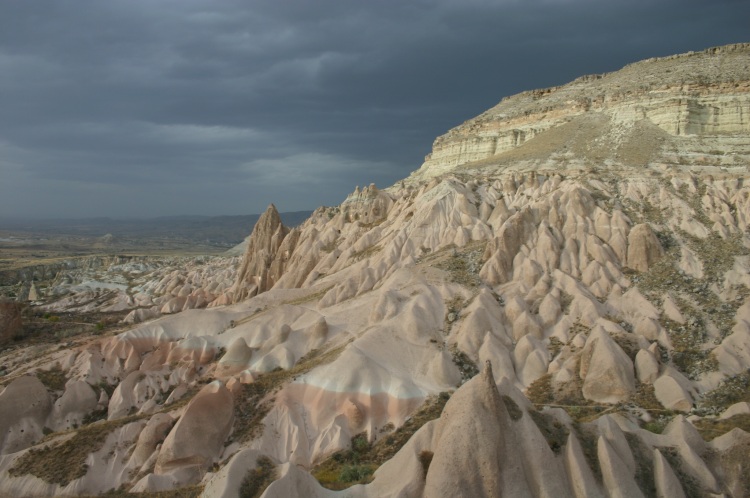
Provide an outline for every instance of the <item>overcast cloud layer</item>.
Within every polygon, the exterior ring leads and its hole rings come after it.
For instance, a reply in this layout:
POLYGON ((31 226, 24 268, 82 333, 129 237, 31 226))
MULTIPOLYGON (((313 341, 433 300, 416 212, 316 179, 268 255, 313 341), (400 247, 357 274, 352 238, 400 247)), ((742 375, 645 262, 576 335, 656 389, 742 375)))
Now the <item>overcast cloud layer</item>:
POLYGON ((202 0, 37 0, 0 2, 0 217, 132 217, 187 214, 244 214, 261 212, 272 201, 284 212, 340 203, 356 184, 389 185, 418 168, 436 136, 497 103, 502 97, 528 89, 565 83, 583 74, 611 71, 636 60, 750 40, 750 2, 709 0, 272 0, 238 1, 202 0))

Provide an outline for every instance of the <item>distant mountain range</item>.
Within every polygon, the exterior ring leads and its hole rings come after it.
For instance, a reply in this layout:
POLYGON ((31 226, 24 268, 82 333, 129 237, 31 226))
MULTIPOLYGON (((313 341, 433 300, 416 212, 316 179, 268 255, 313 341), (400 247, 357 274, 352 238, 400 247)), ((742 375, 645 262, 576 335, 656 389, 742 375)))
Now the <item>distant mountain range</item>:
MULTIPOLYGON (((101 237, 110 234, 117 238, 142 238, 156 237, 209 242, 220 245, 233 245, 242 241, 252 230, 260 215, 250 215, 220 216, 170 216, 151 218, 118 219, 105 217, 76 219, 45 219, 37 220, 0 218, 0 230, 59 236, 101 237)), ((310 216, 311 210, 279 213, 286 226, 297 226, 310 216)))

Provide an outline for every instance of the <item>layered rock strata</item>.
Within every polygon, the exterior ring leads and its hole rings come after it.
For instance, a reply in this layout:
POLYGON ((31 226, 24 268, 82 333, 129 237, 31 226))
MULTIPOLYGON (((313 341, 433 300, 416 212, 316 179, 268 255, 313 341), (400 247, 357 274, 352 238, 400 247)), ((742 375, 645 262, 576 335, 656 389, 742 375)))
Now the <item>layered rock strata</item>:
MULTIPOLYGON (((637 159, 627 157, 628 139, 635 137, 629 133, 639 121, 649 123, 664 133, 658 138, 700 136, 735 145, 745 144, 736 153, 746 160, 750 151, 742 137, 750 133, 750 108, 746 96, 749 89, 747 59, 750 55, 750 44, 736 44, 692 53, 637 62, 613 73, 585 76, 563 86, 529 91, 503 99, 498 105, 435 139, 432 151, 414 177, 423 179, 437 176, 465 164, 480 161, 505 161, 504 155, 548 131, 545 142, 550 146, 556 141, 574 142, 574 134, 587 134, 593 121, 600 134, 605 128, 609 130, 609 140, 589 143, 589 151, 604 159, 605 152, 597 149, 600 145, 622 153, 617 159, 637 163, 637 159)), ((701 154, 700 145, 688 141, 694 154, 701 154)), ((728 166, 737 164, 738 156, 729 158, 728 166)), ((522 153, 508 159, 524 159, 522 153)), ((673 151, 664 151, 667 156, 673 151)))

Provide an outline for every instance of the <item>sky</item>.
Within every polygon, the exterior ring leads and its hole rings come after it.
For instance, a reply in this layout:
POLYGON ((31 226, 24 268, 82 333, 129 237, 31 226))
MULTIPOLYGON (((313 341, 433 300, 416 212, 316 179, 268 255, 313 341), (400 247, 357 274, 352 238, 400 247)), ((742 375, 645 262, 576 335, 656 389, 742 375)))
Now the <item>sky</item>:
POLYGON ((750 2, 743 0, 85 0, 0 1, 0 217, 51 218, 253 214, 262 212, 271 201, 282 211, 311 210, 321 205, 338 205, 358 185, 389 186, 419 167, 436 137, 520 91, 563 84, 581 75, 612 71, 639 60, 750 40, 750 2))

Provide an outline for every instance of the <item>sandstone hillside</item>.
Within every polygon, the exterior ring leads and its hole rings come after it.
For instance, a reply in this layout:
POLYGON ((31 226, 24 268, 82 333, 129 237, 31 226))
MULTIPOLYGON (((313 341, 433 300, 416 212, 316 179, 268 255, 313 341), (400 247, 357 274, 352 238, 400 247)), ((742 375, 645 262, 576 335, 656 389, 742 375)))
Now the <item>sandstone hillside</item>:
POLYGON ((197 264, 158 280, 143 282, 144 313, 117 333, 84 338, 71 343, 8 347, 2 351, 4 389, 0 393, 0 493, 16 496, 96 495, 115 489, 145 495, 176 489, 185 496, 333 497, 588 496, 748 496, 750 492, 750 205, 750 43, 641 62, 607 75, 581 78, 565 86, 515 95, 437 139, 424 165, 406 180, 386 189, 359 187, 338 206, 318 208, 299 228, 286 228, 272 205, 255 226, 242 259, 197 264), (176 305, 157 318, 145 315, 145 308, 164 296, 176 305), (212 294, 205 310, 185 305, 198 291, 212 294))

